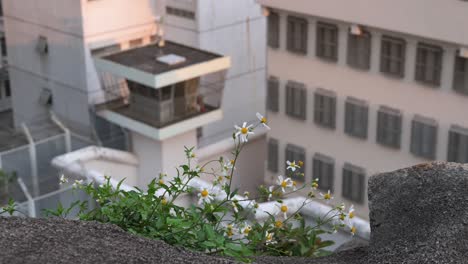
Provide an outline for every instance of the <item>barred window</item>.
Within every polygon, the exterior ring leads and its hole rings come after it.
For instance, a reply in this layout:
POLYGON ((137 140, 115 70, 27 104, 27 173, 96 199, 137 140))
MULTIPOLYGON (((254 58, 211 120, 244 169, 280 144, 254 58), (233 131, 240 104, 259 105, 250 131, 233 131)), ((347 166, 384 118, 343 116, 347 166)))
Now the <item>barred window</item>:
POLYGON ((268 45, 273 48, 279 48, 279 43, 280 23, 280 18, 278 14, 274 12, 271 12, 268 17, 268 45))
POLYGON ((0 37, 0 43, 1 53, 3 57, 6 57, 7 55, 7 48, 6 41, 5 37, 1 36, 3 37, 0 37))
POLYGON ((304 173, 305 171, 305 149, 299 146, 294 145, 289 143, 286 147, 285 156, 285 175, 291 175, 291 172, 287 170, 286 160, 287 161, 295 161, 296 163, 300 161, 304 162, 304 165, 300 168, 295 171, 291 178, 297 181, 303 182, 305 177, 301 176, 298 176, 299 173, 304 173))
POLYGON ((334 161, 331 157, 318 153, 316 153, 313 158, 313 169, 312 180, 319 179, 318 185, 320 190, 326 191, 330 190, 332 193, 334 190, 334 161))
POLYGON ((272 111, 273 112, 278 112, 279 110, 279 80, 275 77, 271 76, 268 80, 267 85, 268 83, 267 100, 267 104, 268 110, 272 111))
POLYGON ((454 77, 453 84, 453 89, 458 92, 468 95, 468 59, 462 57, 456 56, 455 61, 454 77))
POLYGON ((267 167, 269 171, 274 172, 278 172, 278 156, 279 144, 278 140, 271 138, 270 138, 268 142, 268 154, 267 167))
POLYGON ((316 56, 328 60, 333 61, 337 61, 338 57, 338 29, 336 25, 325 23, 319 22, 317 23, 316 44, 316 56))
POLYGON ((308 23, 306 19, 301 18, 292 16, 288 16, 287 21, 287 49, 292 52, 296 53, 305 54, 307 53, 307 49, 308 27, 308 23))
POLYGON ((364 31, 361 35, 356 35, 349 32, 348 37, 348 43, 347 60, 347 64, 355 68, 366 70, 370 69, 371 44, 371 36, 369 32, 364 31))
POLYGON ((352 165, 348 163, 345 163, 343 170, 342 196, 347 199, 359 203, 363 203, 365 195, 365 171, 363 168, 352 165))
POLYGON ((166 13, 169 15, 177 16, 183 18, 193 20, 195 20, 195 12, 188 10, 183 9, 169 6, 167 6, 166 9, 166 13))
POLYGON ((405 54, 406 44, 404 40, 387 36, 383 36, 381 43, 381 61, 380 70, 381 72, 396 76, 403 78, 405 69, 405 54))
POLYGON ((415 79, 423 83, 438 86, 440 85, 441 72, 442 68, 442 56, 443 52, 442 47, 420 43, 418 45, 417 51, 416 66, 415 79))
POLYGON ((377 142, 383 145, 390 147, 396 148, 400 148, 401 143, 402 121, 402 116, 399 110, 383 106, 378 111, 377 138, 377 142))
POLYGON ((304 84, 292 81, 288 81, 286 85, 286 113, 288 116, 302 120, 306 120, 306 115, 307 91, 304 84))
POLYGON ((358 137, 366 140, 368 132, 368 115, 369 109, 368 105, 365 101, 351 97, 347 97, 345 104, 345 133, 351 136, 358 137))
POLYGON ((314 122, 319 125, 330 128, 334 129, 336 125, 336 94, 332 91, 327 90, 318 88, 314 95, 314 122))
POLYGON ((437 134, 437 124, 435 120, 417 115, 412 121, 411 142, 410 150, 414 155, 425 158, 430 159, 435 159, 436 154, 437 134))
POLYGON ((468 129, 458 126, 452 126, 449 132, 448 155, 447 159, 449 162, 468 163, 468 129))

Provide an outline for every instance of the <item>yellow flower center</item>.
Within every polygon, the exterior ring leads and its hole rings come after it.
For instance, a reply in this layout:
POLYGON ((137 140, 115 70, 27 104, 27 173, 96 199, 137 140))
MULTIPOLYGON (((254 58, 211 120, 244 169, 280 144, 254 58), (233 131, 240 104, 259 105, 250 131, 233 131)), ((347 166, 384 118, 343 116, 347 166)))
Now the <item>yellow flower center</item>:
POLYGON ((243 134, 247 134, 248 133, 248 129, 246 127, 242 127, 241 129, 241 133, 243 134))
POLYGON ((298 164, 301 168, 303 165, 303 161, 299 161, 298 164))
POLYGON ((221 181, 223 180, 223 176, 219 176, 218 179, 218 181, 222 182, 221 181))
POLYGON ((277 228, 281 228, 283 224, 282 222, 278 220, 278 221, 275 222, 275 227, 277 228))
POLYGON ((248 227, 244 229, 244 234, 247 235, 248 235, 251 230, 251 227, 248 227))
POLYGON ((164 197, 161 201, 162 206, 163 205, 166 205, 167 203, 167 201, 164 197))
POLYGON ((356 228, 354 225, 351 229, 351 233, 354 234, 356 233, 356 228))
POLYGON ((296 181, 292 181, 292 185, 295 186, 297 186, 297 182, 296 181))
POLYGON ((340 218, 339 216, 340 220, 344 221, 345 219, 345 215, 344 214, 340 214, 340 218))
POLYGON ((284 179, 281 183, 281 187, 285 188, 286 186, 287 188, 287 183, 284 179))
POLYGON ((159 181, 159 185, 163 185, 164 183, 164 182, 161 178, 159 181))
POLYGON ((318 183, 317 182, 313 182, 312 185, 313 188, 318 188, 318 183))
POLYGON ((354 211, 352 211, 349 213, 349 217, 350 219, 354 217, 355 215, 354 216, 354 211))
POLYGON ((261 118, 261 123, 265 124, 266 122, 267 124, 267 119, 264 117, 261 118))
POLYGON ((326 193, 324 196, 325 201, 326 200, 330 200, 331 198, 331 194, 330 193, 326 193))
POLYGON ((191 155, 191 158, 195 158, 195 154, 193 152, 191 155))
POLYGON ((288 211, 288 207, 285 205, 283 205, 279 208, 282 210, 280 211, 284 213, 288 211))
POLYGON ((201 192, 201 196, 204 198, 206 198, 209 194, 207 190, 205 189, 201 192))
POLYGON ((273 238, 273 233, 272 235, 271 233, 267 235, 266 239, 267 241, 271 241, 273 238))
POLYGON ((234 235, 232 230, 228 230, 227 232, 227 236, 230 237, 232 237, 234 235))
POLYGON ((296 167, 296 165, 295 161, 293 161, 290 166, 295 167, 296 167))
POLYGON ((234 165, 234 161, 235 162, 232 158, 232 160, 230 160, 231 165, 234 165))

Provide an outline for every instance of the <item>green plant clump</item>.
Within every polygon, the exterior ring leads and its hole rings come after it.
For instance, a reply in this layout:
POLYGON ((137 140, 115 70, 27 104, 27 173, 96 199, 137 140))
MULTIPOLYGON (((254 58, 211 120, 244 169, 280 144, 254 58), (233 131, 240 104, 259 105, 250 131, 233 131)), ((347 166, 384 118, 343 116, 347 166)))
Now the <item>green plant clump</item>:
MULTIPOLYGON (((348 228, 353 235, 356 230, 351 219, 355 216, 352 206, 346 213, 344 204, 336 206, 323 218, 317 220, 314 226, 306 225, 304 218, 299 213, 302 208, 315 199, 322 199, 328 202, 333 198, 329 192, 316 197, 318 179, 300 186, 292 179, 305 176, 299 172, 303 165, 303 161, 287 161, 288 177, 278 176, 277 184, 268 188, 260 187, 259 197, 249 197, 248 193, 238 194, 238 190, 231 187, 237 160, 249 138, 259 126, 269 129, 265 117, 258 114, 259 122, 251 125, 235 126, 236 130, 233 134, 235 146, 231 159, 222 158, 210 161, 203 165, 196 165, 196 156, 192 148, 185 148, 187 163, 178 167, 177 174, 171 180, 163 173, 149 183, 147 190, 125 191, 120 188, 122 180, 115 189, 110 182, 110 178, 102 185, 75 183, 77 187, 85 191, 97 204, 96 209, 88 210, 87 202, 76 201, 71 207, 79 207, 79 219, 84 220, 115 224, 131 233, 149 238, 162 240, 170 244, 207 253, 233 257, 245 261, 251 261, 250 257, 262 255, 283 256, 301 256, 316 257, 331 254, 325 248, 334 242, 320 240, 320 235, 333 232, 340 228, 348 228), (268 201, 275 203, 276 212, 267 212, 268 217, 263 222, 256 221, 254 216, 259 207, 257 201, 268 201), (307 198, 293 211, 283 198, 297 192, 307 193, 307 198), (192 180, 203 175, 213 177, 213 186, 206 189, 196 189, 190 184, 192 180), (182 195, 198 194, 198 203, 185 207, 178 206, 176 202, 182 195), (205 170, 210 163, 214 163, 219 169, 205 170)), ((65 216, 71 211, 60 206, 57 210, 48 212, 56 216, 65 216)))

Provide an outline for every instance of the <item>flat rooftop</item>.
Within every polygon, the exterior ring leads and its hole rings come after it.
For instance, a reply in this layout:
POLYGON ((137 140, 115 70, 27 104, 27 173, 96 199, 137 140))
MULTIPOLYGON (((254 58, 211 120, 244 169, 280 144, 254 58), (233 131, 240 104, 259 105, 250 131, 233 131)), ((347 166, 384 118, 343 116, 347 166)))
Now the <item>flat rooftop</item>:
POLYGON ((222 56, 217 54, 193 48, 166 40, 164 47, 160 47, 155 43, 145 46, 131 49, 101 57, 103 59, 145 72, 155 75, 209 61, 217 58, 221 58, 222 56), (159 61, 156 59, 166 55, 177 55, 186 59, 182 62, 171 65, 159 61))
POLYGON ((27 140, 23 133, 17 132, 13 127, 13 116, 12 111, 4 111, 0 113, 0 152, 2 152, 21 146, 29 144, 27 140))

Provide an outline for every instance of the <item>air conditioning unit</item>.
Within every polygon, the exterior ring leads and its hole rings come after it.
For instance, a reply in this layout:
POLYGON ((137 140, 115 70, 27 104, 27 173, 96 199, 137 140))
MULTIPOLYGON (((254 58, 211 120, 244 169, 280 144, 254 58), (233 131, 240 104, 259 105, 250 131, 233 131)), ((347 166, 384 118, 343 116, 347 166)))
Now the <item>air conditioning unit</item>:
POLYGON ((356 35, 361 35, 363 32, 362 28, 358 25, 354 24, 352 26, 351 24, 350 30, 351 34, 356 35))
POLYGON ((48 54, 48 42, 46 37, 44 36, 39 36, 38 41, 36 45, 36 50, 39 54, 44 55, 48 54))
POLYGON ((467 58, 468 60, 468 48, 464 47, 461 47, 458 52, 458 54, 460 57, 467 58))

